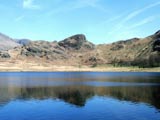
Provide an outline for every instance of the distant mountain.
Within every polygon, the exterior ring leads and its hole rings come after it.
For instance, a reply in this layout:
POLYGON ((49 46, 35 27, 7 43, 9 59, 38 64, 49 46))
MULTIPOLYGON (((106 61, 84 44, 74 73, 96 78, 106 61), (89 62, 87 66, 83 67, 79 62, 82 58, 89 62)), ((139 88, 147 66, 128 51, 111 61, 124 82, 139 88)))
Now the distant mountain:
POLYGON ((15 39, 16 42, 21 45, 28 45, 31 41, 32 40, 26 39, 15 39))
POLYGON ((0 51, 2 51, 12 49, 19 46, 19 44, 17 43, 11 38, 1 33, 0 34, 0 51))
POLYGON ((151 67, 155 67, 160 66, 160 31, 157 31, 156 33, 152 35, 145 38, 134 38, 126 40, 122 40, 111 44, 105 44, 95 45, 87 40, 85 35, 81 34, 78 34, 67 38, 58 42, 56 41, 51 42, 47 41, 33 41, 26 39, 19 39, 15 41, 13 39, 6 36, 2 34, 0 34, 0 51, 1 49, 0 57, 3 58, 16 59, 28 59, 37 60, 40 62, 47 60, 57 65, 90 65, 95 66, 101 64, 111 64, 121 66, 128 66, 151 67), (6 50, 10 50, 8 52, 4 51, 6 50))

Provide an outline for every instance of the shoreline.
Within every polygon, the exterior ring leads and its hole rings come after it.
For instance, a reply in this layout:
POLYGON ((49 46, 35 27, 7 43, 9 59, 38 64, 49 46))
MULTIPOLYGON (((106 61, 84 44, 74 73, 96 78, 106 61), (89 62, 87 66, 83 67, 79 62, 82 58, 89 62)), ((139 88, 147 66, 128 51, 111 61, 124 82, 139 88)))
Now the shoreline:
POLYGON ((61 66, 57 65, 47 66, 48 67, 44 66, 29 66, 25 67, 17 66, 7 66, 3 65, 2 67, 0 64, 0 72, 160 72, 160 67, 154 68, 146 68, 130 67, 115 67, 111 66, 105 67, 96 67, 92 68, 94 67, 84 66, 80 67, 72 66, 63 66, 65 65, 61 66))
POLYGON ((94 66, 88 65, 82 65, 78 64, 66 65, 66 64, 61 62, 59 63, 52 62, 48 62, 30 61, 30 62, 15 60, 17 61, 1 61, 0 64, 0 72, 160 72, 160 67, 150 68, 142 68, 130 66, 130 67, 123 66, 123 67, 118 66, 114 66, 110 64, 102 64, 92 67, 94 66))

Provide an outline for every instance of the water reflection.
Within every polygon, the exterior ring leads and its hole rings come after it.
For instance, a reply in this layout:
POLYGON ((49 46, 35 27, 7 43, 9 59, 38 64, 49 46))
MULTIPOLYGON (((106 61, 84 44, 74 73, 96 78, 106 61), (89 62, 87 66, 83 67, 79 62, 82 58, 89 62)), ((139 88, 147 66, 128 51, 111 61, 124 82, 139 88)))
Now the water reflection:
POLYGON ((12 119, 19 120, 25 119, 27 120, 32 119, 36 120, 43 119, 41 120, 58 119, 77 120, 86 119, 86 120, 93 119, 106 119, 113 120, 117 119, 121 120, 128 119, 133 120, 137 119, 141 120, 144 119, 148 120, 152 119, 157 120, 160 116, 160 79, 160 74, 156 73, 82 73, 76 72, 78 73, 0 73, 0 120, 8 120, 12 119))
POLYGON ((33 87, 26 88, 16 87, 0 88, 0 104, 3 105, 8 102, 14 99, 21 99, 23 100, 36 99, 40 100, 45 99, 60 99, 68 103, 73 104, 79 106, 85 106, 85 104, 88 98, 90 98, 94 96, 105 96, 115 98, 119 100, 131 101, 132 102, 138 103, 140 102, 147 103, 154 106, 158 109, 160 109, 160 87, 158 86, 145 86, 141 87, 137 86, 127 87, 103 87, 85 86, 55 86, 51 87, 33 87))

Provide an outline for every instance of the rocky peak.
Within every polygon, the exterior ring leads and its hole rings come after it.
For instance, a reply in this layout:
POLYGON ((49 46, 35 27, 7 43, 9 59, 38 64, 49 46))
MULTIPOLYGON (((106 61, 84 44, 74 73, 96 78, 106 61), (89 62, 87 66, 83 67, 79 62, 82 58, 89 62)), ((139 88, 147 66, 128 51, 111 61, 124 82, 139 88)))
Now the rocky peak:
POLYGON ((85 35, 81 34, 77 34, 77 35, 72 36, 64 40, 73 39, 77 41, 82 41, 86 42, 87 41, 85 35))
POLYGON ((94 46, 96 46, 92 43, 87 41, 85 35, 81 34, 77 34, 77 35, 72 36, 63 40, 58 43, 59 45, 64 47, 64 48, 72 50, 70 49, 74 50, 87 49, 94 49, 94 46))
POLYGON ((159 35, 160 35, 160 30, 159 30, 154 34, 159 35))
POLYGON ((160 30, 158 31, 154 34, 156 36, 154 37, 160 38, 160 30))

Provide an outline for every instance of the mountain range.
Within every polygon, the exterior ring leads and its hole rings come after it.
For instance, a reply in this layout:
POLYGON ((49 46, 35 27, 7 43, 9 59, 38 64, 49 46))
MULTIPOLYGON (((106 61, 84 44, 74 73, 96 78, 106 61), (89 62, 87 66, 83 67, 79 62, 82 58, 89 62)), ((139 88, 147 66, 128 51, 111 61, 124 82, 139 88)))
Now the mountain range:
POLYGON ((7 36, 1 33, 0 34, 0 59, 3 60, 17 60, 22 61, 26 60, 44 62, 51 62, 52 64, 61 65, 85 65, 94 67, 98 65, 111 64, 115 66, 128 66, 151 67, 159 67, 160 65, 160 31, 158 31, 152 35, 149 36, 144 38, 134 38, 126 40, 120 40, 120 41, 109 44, 102 44, 96 45, 88 41, 85 35, 81 34, 79 34, 72 36, 60 41, 54 41, 48 42, 50 41, 40 40, 34 41, 27 39, 14 39, 7 36))

